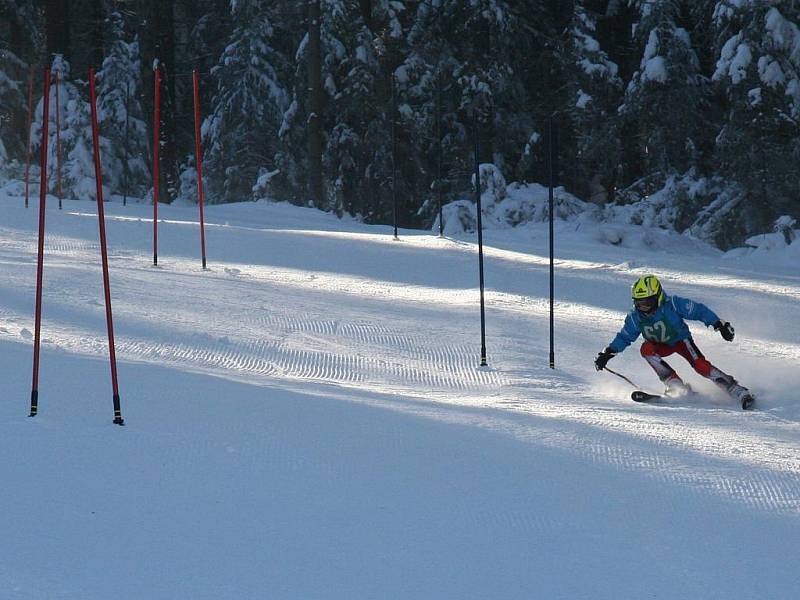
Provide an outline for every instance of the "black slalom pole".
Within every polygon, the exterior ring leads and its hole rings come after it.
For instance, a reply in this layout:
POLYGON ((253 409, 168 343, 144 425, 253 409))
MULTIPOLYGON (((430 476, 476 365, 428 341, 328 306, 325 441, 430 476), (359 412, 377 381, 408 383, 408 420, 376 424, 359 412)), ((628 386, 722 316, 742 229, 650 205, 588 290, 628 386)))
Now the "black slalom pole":
POLYGON ((475 192, 477 208, 477 221, 479 256, 480 307, 481 323, 481 345, 480 366, 487 366, 487 358, 485 329, 484 277, 483 251, 482 230, 482 214, 480 180, 479 151, 479 128, 478 119, 476 115, 474 125, 475 147, 474 153, 475 173, 475 192))
POLYGON ((548 124, 549 168, 549 255, 550 261, 549 275, 550 293, 550 334, 549 367, 555 370, 554 333, 554 190, 556 174, 556 164, 557 152, 556 148, 557 140, 557 132, 551 115, 548 124))
POLYGON ((443 218, 443 183, 442 179, 443 173, 443 150, 441 124, 442 118, 442 100, 441 73, 437 78, 436 122, 437 136, 437 191, 439 219, 439 236, 444 237, 443 218))
POLYGON ((391 114, 391 132, 392 154, 392 188, 393 210, 394 240, 398 240, 398 217, 397 194, 397 187, 396 183, 397 179, 396 158, 397 151, 396 128, 396 109, 395 86, 395 80, 394 73, 391 73, 391 104, 390 108, 391 114))

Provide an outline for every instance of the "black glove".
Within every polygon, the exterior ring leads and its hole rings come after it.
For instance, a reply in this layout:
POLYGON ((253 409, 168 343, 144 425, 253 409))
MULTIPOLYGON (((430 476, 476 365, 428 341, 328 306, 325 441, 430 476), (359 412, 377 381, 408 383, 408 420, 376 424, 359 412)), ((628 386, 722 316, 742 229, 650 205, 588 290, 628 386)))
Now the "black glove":
POLYGON ((598 371, 603 370, 610 359, 614 357, 616 353, 608 347, 598 354, 595 360, 595 366, 598 371))
POLYGON ((734 339, 735 332, 733 326, 728 322, 723 322, 719 320, 714 324, 714 329, 719 332, 724 339, 729 342, 734 339))

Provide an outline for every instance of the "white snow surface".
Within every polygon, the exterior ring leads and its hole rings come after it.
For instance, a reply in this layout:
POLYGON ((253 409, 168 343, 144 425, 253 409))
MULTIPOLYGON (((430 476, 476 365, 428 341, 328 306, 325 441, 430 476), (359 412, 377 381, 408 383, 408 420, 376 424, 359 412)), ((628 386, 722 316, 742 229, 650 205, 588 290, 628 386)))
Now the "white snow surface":
MULTIPOLYGON (((259 202, 206 208, 209 270, 201 270, 197 207, 160 206, 159 267, 152 267, 152 206, 106 204, 111 288, 124 427, 114 426, 96 212, 90 202, 47 202, 39 416, 29 419, 39 202, 25 210, 16 185, 0 193, 1 481, 0 597, 9 599, 480 598, 614 599, 627 598, 794 598, 800 587, 795 555, 800 543, 800 282, 795 244, 725 254, 671 235, 662 246, 640 243, 651 229, 619 224, 621 235, 609 241, 606 224, 556 222, 555 370, 548 368, 548 224, 484 231, 488 368, 478 368, 480 343, 477 247, 473 233, 447 238, 403 229, 395 242, 388 227, 370 226, 286 204, 259 202), (757 410, 744 412, 674 356, 670 361, 701 396, 646 406, 629 401, 630 386, 608 373, 594 371, 593 360, 623 323, 632 280, 652 270, 668 291, 706 303, 737 328, 733 344, 695 322, 692 331, 706 356, 758 394, 757 410)), ((634 346, 608 365, 656 392, 657 381, 634 346)))

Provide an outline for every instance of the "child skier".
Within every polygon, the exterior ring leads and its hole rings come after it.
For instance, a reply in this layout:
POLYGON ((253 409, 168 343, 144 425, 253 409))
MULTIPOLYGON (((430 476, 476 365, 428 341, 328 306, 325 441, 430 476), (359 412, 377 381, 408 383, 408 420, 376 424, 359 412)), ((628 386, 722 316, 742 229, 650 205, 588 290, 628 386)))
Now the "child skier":
POLYGON ((754 402, 750 392, 733 378, 712 365, 703 355, 693 340, 684 319, 701 321, 707 326, 712 326, 728 342, 734 340, 734 330, 730 323, 721 321, 717 315, 703 304, 675 296, 666 296, 658 279, 651 274, 638 279, 632 287, 633 308, 626 317, 624 326, 607 348, 598 354, 594 364, 598 371, 604 369, 609 360, 633 343, 641 333, 645 340, 641 347, 641 354, 666 386, 668 395, 678 396, 690 392, 689 388, 662 357, 677 353, 684 357, 698 373, 711 380, 740 402, 744 410, 754 402))

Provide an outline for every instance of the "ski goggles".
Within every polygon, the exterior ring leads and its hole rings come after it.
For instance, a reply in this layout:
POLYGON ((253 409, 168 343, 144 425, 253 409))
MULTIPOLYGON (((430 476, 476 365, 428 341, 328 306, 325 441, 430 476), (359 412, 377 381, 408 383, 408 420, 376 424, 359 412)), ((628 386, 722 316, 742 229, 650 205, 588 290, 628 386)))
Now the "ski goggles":
POLYGON ((653 311, 657 307, 658 299, 655 295, 647 298, 638 299, 634 299, 634 305, 636 309, 644 313, 648 313, 653 311))

